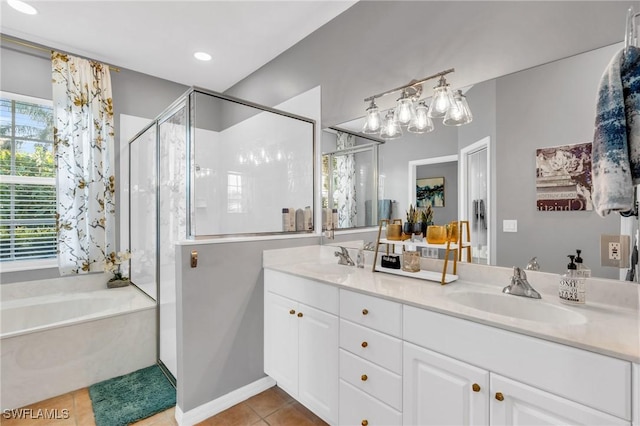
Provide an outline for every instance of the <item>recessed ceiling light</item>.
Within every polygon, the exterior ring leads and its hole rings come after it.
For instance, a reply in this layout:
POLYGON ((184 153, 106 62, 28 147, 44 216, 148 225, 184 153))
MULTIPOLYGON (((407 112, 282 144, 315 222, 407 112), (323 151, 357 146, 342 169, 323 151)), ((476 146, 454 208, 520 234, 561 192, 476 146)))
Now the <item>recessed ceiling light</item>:
POLYGON ((18 11, 26 14, 33 15, 37 14, 37 10, 32 6, 20 0, 7 0, 7 3, 13 8, 18 11))
POLYGON ((195 58, 202 61, 208 61, 212 59, 212 56, 209 54, 205 52, 195 52, 194 55, 195 58))

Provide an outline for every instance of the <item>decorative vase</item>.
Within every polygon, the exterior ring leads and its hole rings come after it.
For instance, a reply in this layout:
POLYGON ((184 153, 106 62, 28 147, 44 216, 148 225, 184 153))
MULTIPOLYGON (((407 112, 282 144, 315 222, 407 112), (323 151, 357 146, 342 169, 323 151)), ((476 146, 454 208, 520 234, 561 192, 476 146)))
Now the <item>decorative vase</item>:
POLYGON ((107 282, 107 287, 110 288, 116 288, 128 286, 130 284, 130 280, 128 279, 112 279, 107 282))
POLYGON ((403 225, 403 233, 407 235, 411 235, 413 233, 414 227, 414 223, 412 222, 405 222, 403 225))
POLYGON ((425 237, 426 239, 428 225, 429 226, 433 225, 433 222, 421 222, 422 227, 421 228, 421 232, 424 238, 425 237))
POLYGON ((422 234, 422 222, 417 222, 413 224, 413 234, 420 235, 422 234))
POLYGON ((445 226, 437 225, 432 225, 427 227, 427 242, 431 244, 444 244, 447 240, 447 232, 445 226))
POLYGON ((387 227, 386 235, 388 240, 395 240, 397 241, 402 240, 402 226, 399 224, 388 224, 387 227))

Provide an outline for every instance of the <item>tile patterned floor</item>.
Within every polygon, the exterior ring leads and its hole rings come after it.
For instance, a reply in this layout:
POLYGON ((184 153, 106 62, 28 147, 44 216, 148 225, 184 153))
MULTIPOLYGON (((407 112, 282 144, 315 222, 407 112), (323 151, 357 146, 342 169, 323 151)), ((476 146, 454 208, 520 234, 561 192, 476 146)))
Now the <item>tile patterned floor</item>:
MULTIPOLYGON (((328 425, 278 387, 273 387, 251 398, 201 422, 197 426, 323 426, 328 425)), ((0 414, 0 425, 5 426, 95 426, 95 422, 88 387, 23 407, 35 417, 39 410, 46 410, 67 418, 51 419, 36 418, 30 419, 7 418, 0 414), (68 416, 63 413, 68 409, 68 416)), ((134 426, 176 426, 175 407, 135 423, 134 426)))

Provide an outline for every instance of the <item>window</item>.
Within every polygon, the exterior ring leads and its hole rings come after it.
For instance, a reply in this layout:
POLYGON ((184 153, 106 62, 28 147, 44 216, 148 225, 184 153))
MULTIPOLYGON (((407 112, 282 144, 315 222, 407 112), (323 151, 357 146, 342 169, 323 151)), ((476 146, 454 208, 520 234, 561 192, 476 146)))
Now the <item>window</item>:
POLYGON ((245 212, 244 204, 242 175, 240 173, 230 172, 227 179, 227 194, 228 198, 227 209, 228 213, 241 213, 245 212))
POLYGON ((53 149, 53 121, 51 101, 4 93, 0 94, 0 261, 31 260, 36 259, 55 258, 57 250, 55 223, 56 206, 55 169, 53 149))

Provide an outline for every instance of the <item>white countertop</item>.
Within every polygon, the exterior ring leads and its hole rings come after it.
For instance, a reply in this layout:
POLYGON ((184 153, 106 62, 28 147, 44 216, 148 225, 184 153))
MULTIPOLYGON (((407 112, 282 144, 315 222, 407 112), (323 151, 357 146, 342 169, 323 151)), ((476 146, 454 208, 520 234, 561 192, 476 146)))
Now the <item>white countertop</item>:
MULTIPOLYGON (((309 246, 305 247, 264 251, 263 264, 265 268, 319 281, 342 288, 376 296, 425 309, 559 343, 634 362, 640 364, 640 284, 594 279, 587 280, 586 305, 571 306, 560 303, 557 295, 558 275, 527 271, 528 281, 542 296, 542 300, 537 300, 502 294, 502 288, 508 284, 512 269, 506 268, 458 263, 458 281, 444 285, 437 282, 402 277, 381 272, 372 272, 371 262, 367 263, 364 269, 351 266, 337 265, 337 258, 332 255, 336 247, 326 246, 309 246), (453 300, 449 295, 455 292, 471 292, 487 293, 521 299, 517 303, 526 308, 526 303, 545 303, 583 315, 585 319, 584 323, 571 324, 519 319, 465 306, 453 300)), ((423 269, 438 271, 441 262, 423 258, 423 269)), ((373 253, 367 252, 367 260, 372 260, 373 253)), ((351 257, 355 260, 355 253, 351 250, 351 257)))

